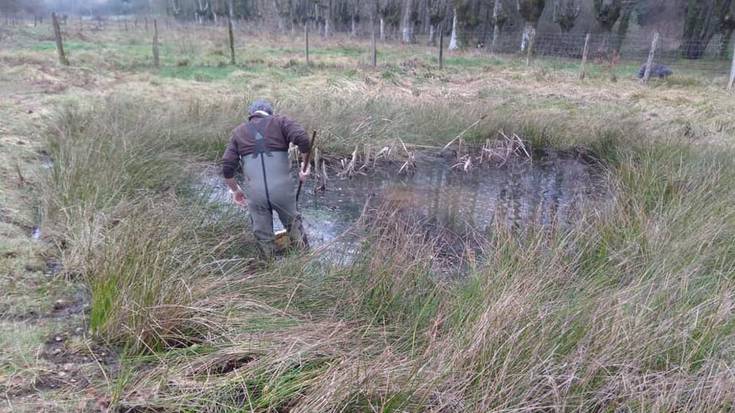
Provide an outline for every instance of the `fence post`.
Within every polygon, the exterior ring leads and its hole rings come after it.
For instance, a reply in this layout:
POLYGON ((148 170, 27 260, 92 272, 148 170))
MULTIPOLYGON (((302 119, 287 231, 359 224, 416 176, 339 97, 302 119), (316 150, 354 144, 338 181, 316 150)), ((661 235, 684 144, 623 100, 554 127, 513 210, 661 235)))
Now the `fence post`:
POLYGON ((728 86, 728 90, 732 90, 733 86, 735 82, 735 49, 734 47, 733 52, 732 64, 729 82, 728 86))
POLYGON ((304 28, 305 32, 305 52, 306 64, 308 65, 310 64, 309 55, 309 25, 308 20, 305 24, 304 28))
POLYGON ((649 80, 650 74, 652 67, 656 49, 659 39, 659 33, 655 31, 653 38, 651 47, 647 61, 645 70, 643 78, 641 80, 644 84, 649 80))
POLYGON ((443 69, 443 52, 444 34, 443 25, 440 25, 440 32, 439 53, 439 70, 443 69))
POLYGON ((372 65, 373 67, 377 67, 377 52, 376 37, 375 22, 374 13, 371 17, 371 37, 372 57, 371 55, 372 61, 372 65))
POLYGON ((55 37, 56 45, 57 50, 60 64, 67 66, 70 64, 64 52, 63 43, 60 26, 56 14, 52 12, 52 23, 55 37))
POLYGON ((233 28, 232 24, 231 15, 228 14, 227 18, 228 26, 229 45, 230 49, 231 59, 230 63, 233 65, 237 64, 236 63, 235 55, 234 38, 233 28))
POLYGON ((586 75, 585 71, 585 67, 588 56, 589 48, 590 35, 591 34, 587 33, 585 39, 585 41, 583 50, 581 66, 580 70, 579 79, 582 80, 584 79, 586 75))
POLYGON ((158 68, 160 67, 159 48, 158 30, 157 25, 157 21, 155 18, 153 21, 154 31, 152 48, 153 58, 154 67, 158 68))

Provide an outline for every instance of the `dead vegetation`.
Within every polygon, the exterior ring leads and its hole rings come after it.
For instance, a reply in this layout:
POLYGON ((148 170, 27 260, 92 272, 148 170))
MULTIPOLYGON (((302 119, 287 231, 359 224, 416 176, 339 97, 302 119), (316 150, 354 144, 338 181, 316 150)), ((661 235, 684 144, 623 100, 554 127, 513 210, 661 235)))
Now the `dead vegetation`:
MULTIPOLYGON (((18 348, 35 350, 38 343, 4 320, 0 338, 13 337, 12 356, 13 386, 30 390, 29 383, 85 391, 85 395, 51 392, 58 405, 98 409, 182 411, 437 411, 579 410, 706 411, 727 409, 735 399, 732 366, 733 219, 730 97, 710 87, 665 86, 647 89, 622 79, 612 89, 593 77, 579 84, 570 73, 549 71, 540 80, 531 72, 503 66, 480 74, 452 67, 441 78, 431 77, 425 64, 397 65, 386 74, 351 77, 334 72, 356 66, 352 56, 323 56, 324 67, 285 66, 295 52, 262 59, 277 65, 249 61, 259 74, 246 74, 248 88, 277 98, 278 108, 323 134, 314 171, 322 180, 348 178, 390 161, 396 172, 410 173, 421 149, 439 149, 460 134, 449 155, 462 170, 532 158, 534 147, 582 145, 606 164, 615 193, 613 213, 581 215, 571 228, 527 232, 520 236, 499 223, 488 237, 452 238, 456 234, 426 231, 432 223, 400 214, 400 198, 362 223, 364 241, 350 266, 329 266, 317 252, 259 267, 251 265, 252 246, 242 216, 224 209, 212 220, 212 206, 191 193, 188 171, 218 158, 231 128, 243 117, 238 74, 207 83, 119 68, 145 59, 116 51, 116 65, 101 65, 94 55, 77 61, 93 81, 54 91, 31 102, 55 113, 45 138, 53 164, 42 187, 21 163, 24 188, 38 188, 45 196, 43 231, 66 266, 57 279, 73 275, 90 290, 90 315, 83 315, 96 341, 121 347, 119 366, 109 369, 97 351, 82 351, 90 339, 64 335, 64 350, 51 357, 97 357, 96 376, 68 374, 92 382, 82 390, 58 380, 58 371, 42 371, 17 361, 18 348), (464 266, 467 276, 449 283, 435 274, 444 266, 464 266)), ((32 86, 35 75, 54 76, 60 83, 80 72, 42 66, 49 54, 30 51, 21 68, 1 67, 11 81, 32 86)), ((13 282, 2 279, 4 292, 25 284, 34 272, 24 270, 33 244, 6 244, 0 257, 13 282)), ((13 210, 24 206, 13 162, 4 162, 3 194, 12 193, 13 210)), ((201 50, 214 45, 217 32, 190 38, 192 58, 183 69, 202 68, 201 50)), ((3 94, 1 110, 12 115, 14 125, 0 125, 4 135, 17 134, 18 93, 3 94)), ((164 68, 177 66, 163 55, 164 68)), ((38 290, 55 290, 44 280, 38 290)), ((1 51, 2 59, 19 51, 1 51)))

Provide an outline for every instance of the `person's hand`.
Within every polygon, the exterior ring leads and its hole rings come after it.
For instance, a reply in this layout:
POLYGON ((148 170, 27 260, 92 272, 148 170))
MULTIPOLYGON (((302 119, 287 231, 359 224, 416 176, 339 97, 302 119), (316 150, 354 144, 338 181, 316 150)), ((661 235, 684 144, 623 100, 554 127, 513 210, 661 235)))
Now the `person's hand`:
POLYGON ((244 194, 242 190, 238 188, 236 191, 232 191, 233 201, 235 204, 239 206, 244 207, 246 206, 246 199, 244 194))
POLYGON ((304 165, 303 161, 299 170, 299 178, 300 182, 304 183, 308 178, 310 175, 311 165, 309 164, 306 169, 305 171, 303 167, 304 165))

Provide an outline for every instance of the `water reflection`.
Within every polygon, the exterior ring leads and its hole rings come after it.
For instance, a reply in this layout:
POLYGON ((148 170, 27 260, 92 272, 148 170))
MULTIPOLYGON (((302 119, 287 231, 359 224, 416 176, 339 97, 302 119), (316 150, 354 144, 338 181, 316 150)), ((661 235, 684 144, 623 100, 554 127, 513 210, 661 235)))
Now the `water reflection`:
MULTIPOLYGON (((600 192, 599 175, 594 167, 574 157, 551 153, 539 160, 521 162, 501 167, 476 167, 467 172, 451 168, 455 162, 437 155, 417 154, 416 167, 411 174, 397 174, 399 166, 379 169, 368 174, 344 179, 333 178, 328 184, 326 191, 315 193, 313 181, 305 185, 300 205, 307 232, 314 247, 329 244, 346 231, 360 215, 368 198, 374 196, 433 220, 440 225, 459 230, 470 228, 476 231, 489 232, 497 223, 520 229, 533 225, 567 225, 576 219, 580 210, 600 192)), ((210 198, 217 202, 229 202, 229 197, 219 179, 210 177, 207 183, 221 187, 210 198)))

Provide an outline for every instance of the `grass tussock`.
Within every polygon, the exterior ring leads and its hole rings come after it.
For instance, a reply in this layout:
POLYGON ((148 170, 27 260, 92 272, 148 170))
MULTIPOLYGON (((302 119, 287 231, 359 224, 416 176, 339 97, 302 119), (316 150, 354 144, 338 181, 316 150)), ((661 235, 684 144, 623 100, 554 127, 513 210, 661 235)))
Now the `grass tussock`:
MULTIPOLYGON (((734 360, 735 222, 735 175, 730 153, 720 147, 716 153, 690 146, 630 140, 612 129, 587 140, 607 166, 614 196, 606 213, 587 212, 569 227, 526 232, 522 235, 501 227, 482 245, 483 256, 464 278, 449 281, 435 275, 442 242, 427 235, 422 223, 384 209, 361 230, 366 236, 353 261, 345 266, 332 266, 317 255, 293 256, 254 270, 243 258, 251 255, 242 216, 211 204, 189 184, 190 165, 215 157, 224 145, 232 120, 242 115, 237 105, 209 106, 188 103, 162 110, 113 100, 92 113, 73 109, 59 117, 50 135, 54 167, 48 181, 47 219, 53 224, 67 266, 83 274, 93 297, 90 324, 99 338, 134 350, 126 362, 139 372, 118 376, 119 407, 174 411, 434 411, 720 411, 732 408, 735 397, 731 367, 734 360)), ((391 140, 395 134, 438 137, 460 132, 481 109, 443 108, 439 102, 404 107, 368 98, 318 106, 321 129, 330 131, 328 148, 351 147, 359 140, 391 140)), ((317 110, 308 106, 324 98, 315 97, 300 102, 284 100, 277 103, 286 111, 301 110, 309 127, 316 123, 317 110)), ((548 129, 522 117, 509 133, 548 129)), ((575 137, 554 135, 548 142, 575 142, 575 137)), ((492 118, 480 130, 498 128, 492 118)))

